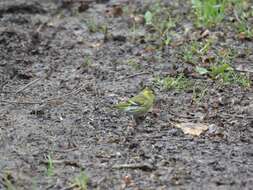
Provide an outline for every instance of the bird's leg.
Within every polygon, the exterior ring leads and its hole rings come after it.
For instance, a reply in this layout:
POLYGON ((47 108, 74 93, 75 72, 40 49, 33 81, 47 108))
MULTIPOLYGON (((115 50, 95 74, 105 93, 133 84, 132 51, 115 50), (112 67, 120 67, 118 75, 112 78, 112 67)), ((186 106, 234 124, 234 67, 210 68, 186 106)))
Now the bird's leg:
POLYGON ((134 133, 135 133, 136 127, 137 126, 135 121, 133 117, 134 116, 131 116, 131 120, 127 127, 125 139, 124 141, 130 141, 128 140, 132 138, 130 137, 133 137, 134 133))
POLYGON ((135 128, 143 122, 145 118, 144 116, 136 116, 132 115, 131 117, 131 121, 128 127, 131 128, 135 128))
POLYGON ((130 128, 134 128, 138 125, 134 116, 132 114, 131 119, 131 121, 129 125, 130 128))

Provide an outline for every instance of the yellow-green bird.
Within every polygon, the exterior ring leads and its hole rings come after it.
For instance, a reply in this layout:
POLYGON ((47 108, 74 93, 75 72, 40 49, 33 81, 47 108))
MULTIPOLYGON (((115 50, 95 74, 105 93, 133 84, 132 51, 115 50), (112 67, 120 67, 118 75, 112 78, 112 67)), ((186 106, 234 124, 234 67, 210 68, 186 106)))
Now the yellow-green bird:
POLYGON ((147 87, 143 90, 137 95, 129 99, 125 102, 122 102, 118 104, 114 105, 114 107, 118 109, 134 116, 134 118, 137 118, 143 116, 151 109, 153 105, 155 100, 155 96, 153 90, 151 90, 151 89, 147 87))

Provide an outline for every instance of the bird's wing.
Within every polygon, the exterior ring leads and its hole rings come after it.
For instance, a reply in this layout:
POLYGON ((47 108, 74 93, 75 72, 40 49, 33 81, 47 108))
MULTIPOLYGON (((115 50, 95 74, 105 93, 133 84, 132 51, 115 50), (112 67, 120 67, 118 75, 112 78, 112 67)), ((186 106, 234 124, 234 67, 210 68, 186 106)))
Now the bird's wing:
POLYGON ((137 96, 131 98, 125 102, 118 103, 117 105, 114 105, 115 108, 127 111, 134 110, 141 107, 145 104, 145 96, 141 95, 137 95, 137 96))
POLYGON ((128 101, 126 102, 122 102, 115 105, 113 106, 118 109, 123 110, 127 107, 131 105, 132 104, 128 103, 128 101))
POLYGON ((147 99, 144 95, 140 94, 136 96, 129 99, 128 102, 131 103, 131 106, 143 106, 147 100, 147 99))

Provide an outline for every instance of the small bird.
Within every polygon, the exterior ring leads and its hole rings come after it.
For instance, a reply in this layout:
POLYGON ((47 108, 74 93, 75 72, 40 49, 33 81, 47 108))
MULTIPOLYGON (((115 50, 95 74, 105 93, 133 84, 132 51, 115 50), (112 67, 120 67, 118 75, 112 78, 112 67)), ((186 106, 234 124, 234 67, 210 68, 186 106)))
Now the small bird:
POLYGON ((147 87, 143 90, 137 95, 129 99, 125 102, 122 102, 113 106, 116 108, 129 114, 133 116, 136 122, 137 122, 137 119, 143 116, 151 109, 153 105, 155 100, 155 96, 153 90, 147 87))

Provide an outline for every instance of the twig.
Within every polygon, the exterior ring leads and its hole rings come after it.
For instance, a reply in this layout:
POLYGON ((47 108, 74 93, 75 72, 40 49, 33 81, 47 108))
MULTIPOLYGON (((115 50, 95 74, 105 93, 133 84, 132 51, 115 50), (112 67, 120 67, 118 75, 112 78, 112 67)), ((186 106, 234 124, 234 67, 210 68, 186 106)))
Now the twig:
POLYGON ((245 73, 253 73, 253 70, 245 69, 238 68, 234 68, 236 72, 237 71, 245 73))
POLYGON ((253 119, 253 116, 242 115, 232 114, 224 113, 220 113, 221 115, 229 117, 233 117, 243 119, 253 119))
POLYGON ((0 93, 9 94, 13 94, 17 92, 12 91, 0 91, 0 93))
POLYGON ((193 116, 192 118, 192 116, 182 115, 177 113, 171 112, 173 111, 168 111, 170 114, 178 117, 192 120, 199 119, 193 116))
POLYGON ((1 83, 0 89, 3 89, 4 87, 8 82, 9 81, 5 81, 2 85, 1 83))
POLYGON ((52 151, 64 153, 74 151, 79 149, 77 148, 70 148, 72 149, 60 150, 58 150, 56 149, 52 151))
POLYGON ((49 102, 54 100, 59 99, 65 98, 73 94, 78 93, 81 91, 83 86, 69 93, 65 94, 61 96, 50 98, 47 99, 43 101, 33 102, 24 102, 14 101, 4 100, 0 100, 0 102, 12 104, 45 104, 49 103, 49 102))
POLYGON ((238 15, 236 10, 233 11, 233 12, 236 19, 240 24, 242 22, 238 15))
MULTIPOLYGON (((86 167, 83 166, 78 162, 71 160, 52 160, 52 163, 55 164, 63 164, 76 167, 79 168, 85 169, 84 168, 86 167)), ((41 163, 44 164, 48 164, 49 161, 47 160, 42 160, 41 163)))
POLYGON ((43 104, 43 102, 26 102, 12 101, 4 100, 0 100, 0 102, 12 104, 43 104))
POLYGON ((119 78, 118 80, 123 80, 131 78, 142 75, 150 74, 150 72, 142 72, 138 73, 124 77, 119 78))
POLYGON ((39 79, 36 79, 32 81, 23 87, 18 90, 17 90, 15 94, 17 94, 21 92, 30 87, 30 86, 34 84, 40 80, 41 80, 41 78, 37 78, 39 79))
POLYGON ((46 103, 49 102, 53 100, 60 99, 64 98, 73 94, 78 93, 81 91, 83 86, 73 91, 68 93, 61 96, 50 98, 42 102, 46 103))
POLYGON ((154 170, 154 167, 152 165, 145 163, 141 163, 139 164, 125 164, 115 165, 111 167, 114 169, 134 169, 149 170, 154 170))

